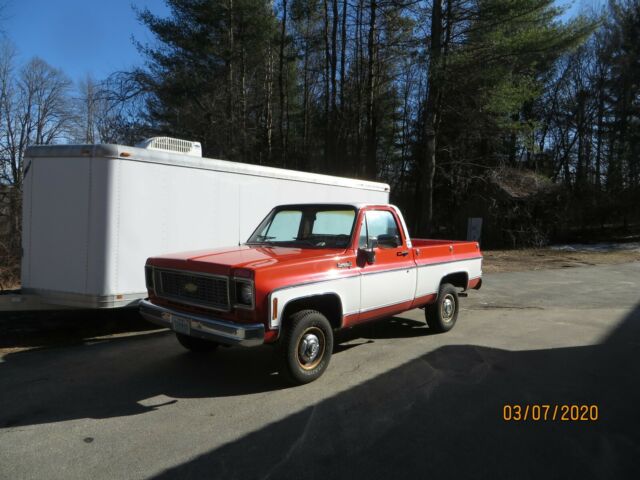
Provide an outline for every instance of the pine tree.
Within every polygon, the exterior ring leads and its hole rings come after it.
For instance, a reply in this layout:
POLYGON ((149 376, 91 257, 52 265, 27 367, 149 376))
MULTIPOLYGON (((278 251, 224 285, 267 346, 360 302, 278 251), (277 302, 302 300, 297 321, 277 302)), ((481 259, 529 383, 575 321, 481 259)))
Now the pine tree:
POLYGON ((580 18, 563 24, 558 20, 562 10, 554 5, 553 0, 457 0, 453 1, 433 0, 430 36, 427 40, 430 57, 427 91, 424 103, 423 136, 424 147, 418 165, 421 181, 418 186, 420 205, 418 226, 421 233, 429 233, 432 227, 434 191, 438 183, 435 176, 437 161, 446 159, 451 174, 456 162, 494 165, 500 161, 513 161, 519 136, 529 127, 523 117, 523 109, 541 93, 543 75, 563 53, 583 42, 593 30, 594 25, 580 18))
POLYGON ((159 40, 159 47, 139 45, 148 60, 146 70, 138 72, 141 80, 152 93, 148 106, 149 115, 159 128, 170 134, 201 140, 206 154, 242 161, 255 161, 261 157, 250 154, 264 149, 264 131, 267 126, 266 117, 272 115, 261 108, 272 93, 274 43, 277 33, 277 22, 268 2, 261 0, 227 0, 223 1, 191 0, 167 0, 172 15, 166 19, 155 16, 148 10, 140 11, 139 18, 159 40))

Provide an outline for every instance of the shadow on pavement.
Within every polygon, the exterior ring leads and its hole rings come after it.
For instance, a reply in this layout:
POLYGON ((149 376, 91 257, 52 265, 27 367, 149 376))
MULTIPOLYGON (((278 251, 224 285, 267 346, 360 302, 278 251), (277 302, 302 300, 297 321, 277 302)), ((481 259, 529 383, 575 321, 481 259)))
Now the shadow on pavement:
POLYGON ((348 341, 352 338, 383 339, 419 337, 436 334, 437 333, 430 331, 426 325, 425 321, 418 321, 400 316, 396 316, 391 318, 364 324, 350 329, 338 332, 336 339, 340 341, 348 341))
MULTIPOLYGON (((164 330, 134 337, 103 339, 92 344, 54 351, 34 350, 7 354, 0 366, 0 428, 21 426, 83 418, 108 418, 139 414, 155 409, 160 405, 146 406, 144 400, 160 395, 176 398, 211 398, 272 391, 288 387, 277 373, 280 365, 277 350, 269 346, 248 349, 240 348, 221 348, 211 354, 192 354, 180 347, 171 332, 164 330)), ((339 333, 336 339, 335 355, 377 339, 431 334, 425 323, 396 317, 389 320, 369 324, 339 333)))
POLYGON ((83 343, 86 339, 122 333, 143 332, 159 328, 141 318, 137 308, 123 308, 112 310, 70 310, 48 311, 0 312, 0 348, 25 348, 67 345, 83 343))
MULTIPOLYGON (((640 478, 640 305, 600 345, 527 351, 508 351, 471 345, 445 346, 245 436, 162 473, 159 478, 360 478, 640 478), (600 418, 595 422, 547 421, 505 422, 502 417, 504 404, 597 404, 600 418)), ((181 351, 168 331, 132 338, 110 339, 107 343, 61 350, 52 361, 51 352, 27 352, 8 355, 0 366, 0 427, 20 426, 82 418, 108 418, 139 414, 156 408, 138 402, 160 394, 175 398, 201 398, 271 391, 282 388, 272 348, 223 349, 215 354, 221 359, 209 362, 181 351)), ((343 334, 339 341, 346 342, 430 334, 422 323, 397 317, 385 324, 368 325, 343 334)))
POLYGON ((6 355, 0 367, 0 428, 28 425, 84 418, 106 418, 129 416, 153 410, 158 406, 146 406, 140 402, 155 396, 162 395, 178 398, 201 398, 234 395, 272 390, 280 387, 271 367, 272 349, 267 347, 245 350, 237 348, 223 348, 214 353, 191 354, 179 346, 172 332, 162 331, 134 337, 113 338, 94 344, 55 351, 56 357, 52 359, 52 351, 29 351, 6 355))
POLYGON ((272 478, 276 479, 375 478, 640 478, 640 306, 636 308, 602 344, 592 346, 515 352, 468 345, 443 347, 384 374, 186 463, 166 471, 158 478, 272 478), (596 404, 599 409, 599 419, 594 421, 505 422, 502 417, 504 404, 596 404))

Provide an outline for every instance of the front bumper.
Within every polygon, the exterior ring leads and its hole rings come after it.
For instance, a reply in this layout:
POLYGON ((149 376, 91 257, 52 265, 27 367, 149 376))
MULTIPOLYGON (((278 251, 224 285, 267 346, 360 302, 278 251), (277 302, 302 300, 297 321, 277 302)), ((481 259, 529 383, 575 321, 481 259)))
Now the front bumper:
POLYGON ((177 318, 185 321, 189 324, 190 330, 188 335, 229 345, 256 346, 264 343, 264 324, 242 324, 233 322, 180 311, 156 305, 146 300, 141 300, 139 306, 140 314, 147 320, 158 325, 174 330, 172 318, 177 318))

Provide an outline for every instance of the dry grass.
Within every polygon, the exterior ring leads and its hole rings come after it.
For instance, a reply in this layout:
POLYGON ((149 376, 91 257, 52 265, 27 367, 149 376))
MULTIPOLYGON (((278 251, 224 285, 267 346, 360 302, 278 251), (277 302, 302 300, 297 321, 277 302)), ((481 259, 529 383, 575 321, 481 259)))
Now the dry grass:
POLYGON ((538 270, 582 266, 588 265, 621 264, 640 260, 640 250, 621 250, 606 252, 576 251, 569 252, 545 248, 541 249, 501 250, 484 251, 483 273, 538 270))
POLYGON ((0 282, 0 292, 13 292, 17 290, 20 290, 21 286, 19 280, 15 280, 15 275, 11 274, 7 276, 5 281, 4 277, 0 282))
POLYGON ((20 263, 19 258, 12 256, 7 256, 3 257, 0 257, 0 291, 13 290, 20 288, 20 263))

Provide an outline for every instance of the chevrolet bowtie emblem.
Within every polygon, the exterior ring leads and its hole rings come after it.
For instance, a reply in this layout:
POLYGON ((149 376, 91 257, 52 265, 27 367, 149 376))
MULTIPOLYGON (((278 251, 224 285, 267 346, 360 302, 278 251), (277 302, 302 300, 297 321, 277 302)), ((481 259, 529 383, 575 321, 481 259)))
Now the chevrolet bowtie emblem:
POLYGON ((183 287, 183 288, 187 293, 191 293, 191 294, 195 293, 198 289, 198 287, 196 284, 192 283, 186 283, 183 287))

